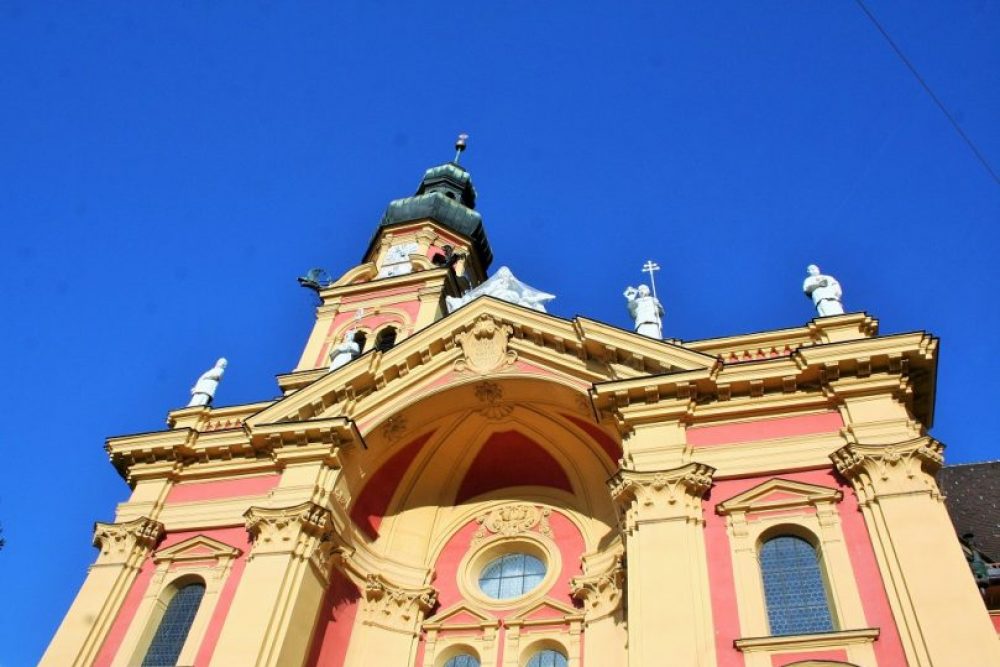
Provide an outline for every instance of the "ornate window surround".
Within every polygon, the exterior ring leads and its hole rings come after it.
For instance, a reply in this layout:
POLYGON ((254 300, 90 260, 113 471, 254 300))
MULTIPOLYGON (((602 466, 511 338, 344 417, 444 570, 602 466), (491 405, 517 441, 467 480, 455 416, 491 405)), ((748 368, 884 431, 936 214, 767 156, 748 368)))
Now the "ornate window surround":
POLYGON ((426 634, 424 665, 436 667, 443 667, 447 660, 464 651, 475 655, 480 661, 481 667, 497 667, 498 653, 497 639, 500 621, 463 602, 444 611, 424 622, 422 627, 426 634), (463 616, 475 620, 456 620, 463 616))
POLYGON ((503 667, 524 667, 535 654, 546 649, 558 651, 566 656, 568 667, 579 667, 581 663, 581 646, 582 642, 580 622, 570 624, 569 634, 545 630, 538 632, 519 632, 517 626, 511 628, 508 632, 507 648, 503 667))
POLYGON ((736 648, 744 652, 748 667, 771 666, 770 656, 801 647, 805 637, 812 637, 825 646, 845 647, 851 660, 866 664, 875 662, 872 644, 879 631, 868 629, 837 507, 843 496, 841 490, 775 477, 719 504, 716 509, 718 514, 726 517, 742 639, 735 641, 736 648), (816 550, 819 566, 827 591, 831 616, 836 632, 813 635, 771 636, 758 551, 765 540, 783 534, 793 535, 807 540, 816 550))
POLYGON ((204 535, 197 535, 153 554, 155 570, 112 664, 115 667, 124 667, 141 663, 169 602, 178 589, 185 584, 195 580, 205 582, 205 592, 178 660, 178 664, 194 664, 210 621, 215 612, 220 593, 241 550, 204 535))
POLYGON ((484 663, 480 652, 469 642, 462 637, 457 637, 449 641, 442 643, 442 647, 433 659, 433 662, 427 660, 424 664, 428 663, 434 667, 445 667, 448 661, 460 655, 465 654, 472 656, 478 660, 481 667, 491 663, 484 663))
POLYGON ((526 531, 511 535, 500 533, 477 541, 461 560, 457 570, 458 589, 464 598, 473 602, 480 608, 491 610, 511 609, 529 606, 547 596, 562 569, 562 559, 560 550, 554 541, 544 534, 526 531), (479 578, 484 568, 495 559, 507 554, 518 552, 525 553, 541 560, 546 569, 545 576, 539 584, 524 595, 505 600, 489 597, 479 588, 479 578))

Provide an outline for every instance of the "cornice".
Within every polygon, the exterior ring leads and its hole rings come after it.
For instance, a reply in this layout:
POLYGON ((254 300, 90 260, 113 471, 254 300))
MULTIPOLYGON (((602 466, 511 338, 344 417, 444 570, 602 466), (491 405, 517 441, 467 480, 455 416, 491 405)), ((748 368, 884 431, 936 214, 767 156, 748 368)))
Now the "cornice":
POLYGON ((333 467, 341 467, 340 450, 349 447, 367 448, 364 440, 353 421, 342 416, 312 420, 257 424, 247 421, 239 430, 205 433, 186 428, 109 439, 106 446, 111 461, 123 476, 131 482, 149 478, 180 478, 185 467, 200 464, 197 476, 209 476, 213 461, 221 473, 232 472, 234 464, 277 469, 295 463, 321 461, 333 467))
POLYGON ((733 643, 734 647, 742 652, 804 650, 870 643, 877 639, 880 633, 879 628, 864 628, 866 629, 847 630, 799 635, 782 635, 736 639, 733 643))
MULTIPOLYGON (((380 278, 374 277, 374 263, 372 267, 371 274, 367 270, 367 265, 362 265, 344 275, 328 287, 321 289, 319 293, 324 305, 333 301, 368 294, 374 299, 385 298, 381 295, 385 290, 419 286, 434 283, 439 286, 449 283, 454 284, 450 279, 450 269, 433 266, 401 275, 380 278), (360 282, 350 282, 339 284, 349 276, 357 279, 368 278, 360 282)), ((349 305, 364 303, 364 300, 359 300, 349 305)))
MULTIPOLYGON (((623 434, 638 424, 652 420, 678 419, 690 425, 702 421, 834 408, 851 393, 888 393, 908 405, 923 424, 930 426, 933 409, 934 372, 936 365, 937 339, 922 331, 876 338, 861 338, 799 348, 791 356, 736 364, 721 364, 699 370, 675 372, 596 383, 590 393, 598 413, 614 418, 623 434), (678 401, 691 401, 687 411, 678 411, 678 401)), ((852 326, 864 324, 866 318, 849 318, 852 326)))

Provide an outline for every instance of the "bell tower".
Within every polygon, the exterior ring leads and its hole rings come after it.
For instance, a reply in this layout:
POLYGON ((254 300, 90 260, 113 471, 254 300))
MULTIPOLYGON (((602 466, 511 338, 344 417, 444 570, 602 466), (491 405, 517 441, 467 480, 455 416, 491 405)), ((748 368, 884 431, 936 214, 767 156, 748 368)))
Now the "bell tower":
POLYGON ((453 161, 427 169, 414 195, 390 202, 379 222, 359 264, 317 290, 321 302, 317 309, 315 324, 296 369, 296 373, 330 368, 332 359, 340 355, 336 366, 370 352, 381 352, 446 315, 445 296, 457 297, 484 281, 493 255, 483 225, 482 216, 475 210, 476 192, 469 172, 458 163, 467 137, 462 134, 456 144, 456 155, 453 161))

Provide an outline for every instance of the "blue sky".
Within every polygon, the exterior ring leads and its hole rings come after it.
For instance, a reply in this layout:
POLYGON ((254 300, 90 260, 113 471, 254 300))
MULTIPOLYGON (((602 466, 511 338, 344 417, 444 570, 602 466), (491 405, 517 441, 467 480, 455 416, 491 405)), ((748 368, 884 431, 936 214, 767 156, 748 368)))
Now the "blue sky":
MULTIPOLYGON (((841 279, 848 308, 873 313, 885 333, 924 329, 942 337, 935 435, 946 443, 952 463, 997 458, 998 427, 986 380, 1000 373, 1000 311, 994 303, 1000 190, 853 2, 525 2, 475 3, 0 2, 0 291, 3 361, 0 510, 7 546, 0 554, 0 666, 34 664, 67 609, 96 553, 90 545, 92 521, 109 520, 128 493, 102 450, 105 436, 163 428, 166 412, 185 403, 192 380, 223 354, 231 360, 217 403, 232 404, 276 396, 275 374, 292 369, 311 326, 314 300, 294 279, 314 265, 338 274, 357 263, 388 200, 413 193, 425 167, 448 160, 458 131, 472 135, 466 157, 496 258, 529 284, 558 295, 550 310, 566 318, 576 313, 628 327, 622 288, 641 279, 641 263, 654 258, 668 336, 689 339, 801 325, 813 314, 799 287, 811 261, 841 279)), ((1000 4, 990 2, 870 0, 870 6, 991 162, 1000 167, 1000 4)))

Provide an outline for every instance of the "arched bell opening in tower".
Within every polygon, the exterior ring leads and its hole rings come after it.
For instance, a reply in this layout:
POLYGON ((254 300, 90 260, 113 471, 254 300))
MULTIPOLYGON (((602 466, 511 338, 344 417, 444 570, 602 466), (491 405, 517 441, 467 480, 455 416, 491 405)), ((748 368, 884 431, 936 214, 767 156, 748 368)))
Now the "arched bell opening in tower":
POLYGON ((367 341, 367 337, 365 333, 361 331, 359 331, 354 334, 353 339, 358 348, 357 354, 359 355, 363 353, 365 349, 365 346, 367 341))
POLYGON ((383 352, 387 351, 393 347, 396 341, 397 335, 397 329, 391 326, 383 329, 377 334, 374 346, 376 350, 383 352))

